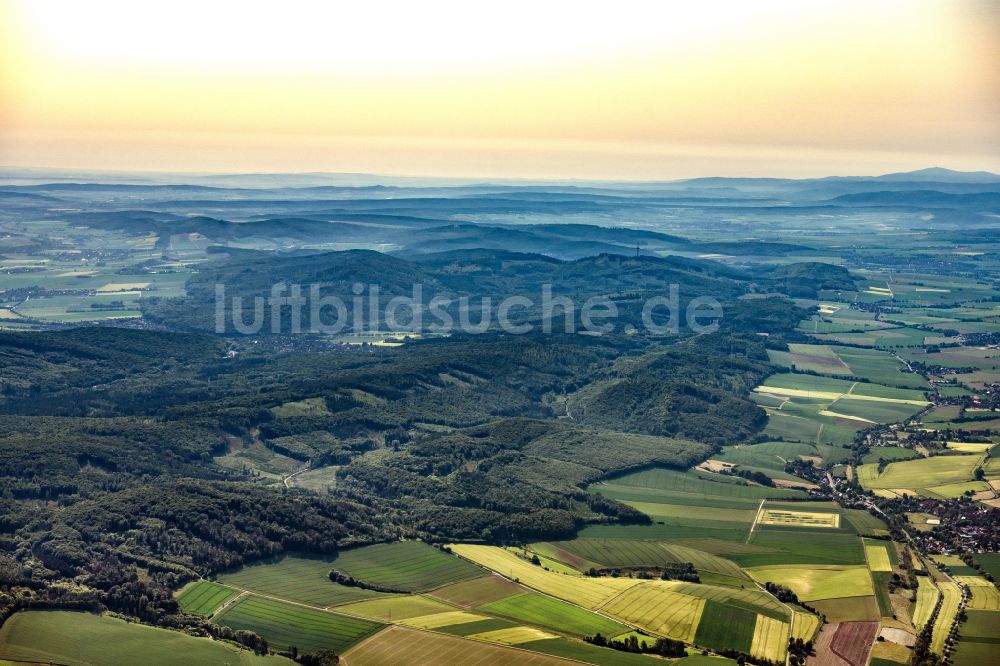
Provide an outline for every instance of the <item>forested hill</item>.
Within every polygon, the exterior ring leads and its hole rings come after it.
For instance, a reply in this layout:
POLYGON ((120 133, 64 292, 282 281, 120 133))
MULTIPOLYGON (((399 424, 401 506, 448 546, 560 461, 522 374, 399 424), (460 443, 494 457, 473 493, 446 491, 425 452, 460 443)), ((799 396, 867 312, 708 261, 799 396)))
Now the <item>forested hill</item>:
POLYGON ((169 591, 188 578, 291 549, 328 552, 347 545, 400 537, 497 541, 567 537, 589 521, 647 520, 628 506, 581 492, 581 486, 610 474, 656 463, 686 467, 712 454, 722 418, 733 437, 750 436, 761 426, 758 410, 745 398, 763 355, 760 337, 700 336, 678 344, 633 336, 457 336, 388 349, 349 347, 325 353, 258 354, 252 345, 184 333, 159 333, 102 328, 39 334, 0 333, 0 493, 4 611, 38 603, 101 605, 157 621, 179 622, 169 591), (616 418, 567 420, 583 395, 590 395, 591 415, 608 396, 609 383, 642 367, 665 367, 653 392, 634 398, 635 413, 666 414, 682 426, 672 434, 616 418), (222 464, 229 452, 248 447, 310 467, 340 465, 337 487, 320 494, 262 486, 255 474, 222 464), (706 386, 729 387, 725 402, 712 390, 690 393, 683 378, 697 376, 706 386), (59 584, 71 577, 77 582, 72 589, 59 584))
MULTIPOLYGON (((227 323, 233 320, 232 298, 241 298, 248 309, 256 298, 269 298, 273 285, 300 285, 306 313, 313 304, 312 286, 317 285, 321 298, 335 296, 350 305, 360 285, 366 298, 370 287, 376 284, 381 298, 411 297, 417 284, 425 306, 434 296, 446 301, 441 308, 457 320, 460 298, 467 298, 475 306, 490 298, 493 310, 507 296, 523 296, 532 300, 533 306, 515 311, 516 322, 536 321, 540 315, 542 288, 550 288, 554 295, 572 296, 579 305, 592 297, 613 298, 621 314, 620 324, 641 325, 641 309, 648 297, 669 294, 671 286, 677 286, 681 308, 698 296, 711 296, 737 310, 737 298, 748 293, 767 292, 791 282, 810 292, 827 287, 834 280, 810 264, 790 264, 779 274, 754 275, 715 261, 680 257, 631 256, 605 253, 567 261, 544 255, 475 249, 402 257, 365 250, 303 254, 278 254, 226 250, 209 255, 215 257, 188 280, 186 296, 171 299, 149 298, 143 300, 143 313, 151 321, 180 330, 215 331, 217 287, 224 287, 227 323)), ((281 314, 281 331, 291 330, 291 308, 284 305, 281 314)), ((263 314, 262 329, 271 330, 275 313, 268 306, 263 314)), ((345 327, 354 327, 355 309, 347 307, 345 327)), ((850 281, 843 269, 829 266, 841 281, 850 281)))

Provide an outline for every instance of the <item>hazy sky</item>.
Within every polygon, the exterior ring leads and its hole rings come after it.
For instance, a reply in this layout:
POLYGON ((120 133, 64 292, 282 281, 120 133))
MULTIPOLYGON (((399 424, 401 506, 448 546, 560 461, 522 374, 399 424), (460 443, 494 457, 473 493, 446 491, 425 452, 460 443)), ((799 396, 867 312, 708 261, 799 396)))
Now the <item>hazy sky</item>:
POLYGON ((345 171, 420 175, 643 179, 711 175, 786 175, 867 174, 935 165, 1000 171, 1000 1, 993 0, 586 1, 498 0, 359 2, 0 0, 0 165, 199 171, 345 171))

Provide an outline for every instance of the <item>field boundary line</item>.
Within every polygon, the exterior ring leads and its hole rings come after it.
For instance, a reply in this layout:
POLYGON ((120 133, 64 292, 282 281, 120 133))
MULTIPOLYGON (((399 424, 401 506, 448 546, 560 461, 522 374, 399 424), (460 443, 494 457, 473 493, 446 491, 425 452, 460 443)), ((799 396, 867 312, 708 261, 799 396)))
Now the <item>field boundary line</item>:
POLYGON ((749 544, 753 534, 753 532, 760 519, 764 506, 766 499, 762 499, 758 508, 757 514, 756 514, 747 537, 746 543, 749 544))
MULTIPOLYGON (((208 616, 209 619, 214 618, 223 612, 229 607, 250 594, 247 590, 241 590, 238 594, 227 600, 208 616)), ((237 587, 232 589, 238 589, 237 587)))

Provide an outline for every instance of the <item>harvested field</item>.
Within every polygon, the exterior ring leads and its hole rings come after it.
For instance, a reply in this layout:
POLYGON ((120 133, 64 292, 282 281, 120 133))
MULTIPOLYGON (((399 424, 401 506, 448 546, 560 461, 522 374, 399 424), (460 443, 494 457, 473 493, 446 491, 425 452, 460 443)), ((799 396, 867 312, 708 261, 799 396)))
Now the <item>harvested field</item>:
POLYGON ((831 650, 853 666, 863 666, 867 663, 868 655, 876 639, 880 625, 876 622, 844 622, 839 625, 831 643, 831 650))

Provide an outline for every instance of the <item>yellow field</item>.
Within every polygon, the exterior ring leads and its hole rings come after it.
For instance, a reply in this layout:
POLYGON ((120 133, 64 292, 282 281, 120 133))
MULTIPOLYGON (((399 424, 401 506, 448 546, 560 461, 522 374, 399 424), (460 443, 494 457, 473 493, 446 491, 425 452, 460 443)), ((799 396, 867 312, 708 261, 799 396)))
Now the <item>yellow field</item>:
POLYGON ((599 609, 602 613, 640 627, 649 632, 692 643, 705 603, 704 599, 673 591, 682 584, 666 581, 614 578, 594 578, 568 575, 547 571, 499 547, 461 544, 451 546, 455 553, 542 592, 591 609, 599 609))
POLYGON ((867 567, 854 565, 791 565, 752 567, 745 570, 759 583, 770 582, 781 584, 793 590, 802 601, 810 601, 848 597, 868 596, 874 594, 870 575, 867 567))
POLYGON ((785 660, 789 633, 789 624, 762 615, 758 615, 750 651, 752 656, 782 663, 785 660))
POLYGON ((914 626, 919 629, 923 627, 929 619, 937 602, 940 593, 934 584, 925 576, 918 576, 918 586, 916 603, 912 619, 914 626))
POLYGON ((533 564, 502 548, 491 546, 463 544, 451 545, 454 553, 537 590, 591 609, 597 608, 625 590, 643 582, 639 579, 617 578, 594 578, 555 573, 533 564))
POLYGON ((97 293, 110 293, 144 289, 150 286, 150 282, 135 282, 133 283, 109 283, 97 289, 97 293))
POLYGON ((820 415, 844 419, 852 420, 864 423, 875 424, 878 422, 858 416, 844 414, 825 409, 818 412, 820 415))
POLYGON ((651 632, 689 643, 693 642, 696 631, 706 600, 671 591, 665 581, 647 581, 643 584, 628 590, 611 600, 600 612, 625 621, 651 632))
POLYGON ((383 666, 387 664, 411 663, 423 666, 454 666, 458 664, 474 664, 478 666, 501 666, 507 664, 517 664, 521 666, 567 666, 574 663, 560 658, 481 641, 473 641, 440 633, 409 629, 396 625, 385 629, 349 649, 343 656, 343 661, 351 666, 383 666))
MULTIPOLYGON (((794 621, 791 626, 791 638, 800 638, 804 641, 811 641, 821 626, 819 617, 810 613, 798 612, 794 612, 794 621)), ((760 615, 757 622, 760 623, 760 615)))
POLYGON ((886 545, 882 544, 865 544, 865 553, 869 568, 873 572, 891 572, 892 568, 886 545))
POLYGON ((970 588, 971 598, 967 603, 966 609, 975 610, 996 611, 1000 610, 1000 591, 991 583, 981 576, 954 576, 955 580, 960 582, 970 588))
POLYGON ((469 635, 469 638, 510 645, 514 645, 539 640, 558 638, 556 635, 547 633, 535 628, 523 626, 509 628, 469 635))
POLYGON ((9 309, 5 308, 0 308, 0 321, 5 319, 10 320, 19 319, 22 317, 15 312, 9 309))
POLYGON ((757 523, 761 525, 792 526, 832 528, 840 528, 840 514, 819 512, 784 510, 786 509, 771 509, 765 508, 757 523))
POLYGON ((982 443, 960 442, 947 442, 947 448, 953 450, 962 452, 981 453, 993 447, 994 443, 982 443))
POLYGON ((943 654, 944 643, 956 618, 961 597, 961 592, 957 584, 949 582, 940 582, 938 586, 943 596, 943 601, 934 626, 931 645, 931 650, 938 654, 943 654))
POLYGON ((489 618, 485 616, 475 614, 463 611, 449 611, 400 620, 401 623, 413 627, 429 629, 484 620, 489 618))
POLYGON ((784 396, 835 400, 840 399, 861 400, 925 406, 930 404, 926 401, 895 398, 889 398, 825 391, 817 391, 766 386, 759 386, 754 389, 755 392, 784 396))

